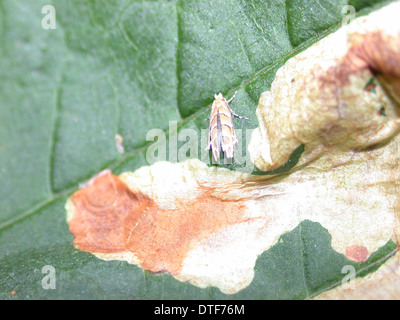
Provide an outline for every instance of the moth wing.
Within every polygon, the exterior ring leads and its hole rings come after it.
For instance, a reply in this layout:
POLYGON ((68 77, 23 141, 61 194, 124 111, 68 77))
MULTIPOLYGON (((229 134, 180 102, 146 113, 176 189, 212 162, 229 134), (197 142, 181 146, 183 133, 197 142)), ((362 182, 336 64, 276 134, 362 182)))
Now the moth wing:
POLYGON ((219 124, 215 127, 214 127, 211 133, 211 137, 212 141, 211 140, 212 148, 212 153, 215 160, 216 161, 218 161, 220 157, 220 152, 222 144, 222 139, 221 132, 219 124))
POLYGON ((211 149, 213 144, 212 137, 212 132, 213 122, 215 110, 215 101, 214 101, 211 108, 211 113, 209 119, 208 136, 208 144, 205 150, 209 150, 211 149))
POLYGON ((227 158, 233 158, 234 150, 235 150, 235 146, 238 141, 237 141, 235 133, 233 128, 228 128, 231 130, 223 130, 226 132, 223 132, 223 138, 222 149, 225 154, 227 158), (227 135, 226 131, 230 131, 227 135))
POLYGON ((218 107, 216 101, 214 101, 212 106, 209 124, 208 137, 208 144, 205 150, 212 150, 212 154, 215 161, 219 160, 221 145, 220 128, 218 112, 218 107))
POLYGON ((222 137, 221 145, 222 149, 225 154, 227 158, 233 158, 234 151, 235 149, 235 144, 239 141, 237 141, 233 124, 232 115, 231 111, 228 105, 227 104, 222 115, 221 113, 221 133, 222 137))

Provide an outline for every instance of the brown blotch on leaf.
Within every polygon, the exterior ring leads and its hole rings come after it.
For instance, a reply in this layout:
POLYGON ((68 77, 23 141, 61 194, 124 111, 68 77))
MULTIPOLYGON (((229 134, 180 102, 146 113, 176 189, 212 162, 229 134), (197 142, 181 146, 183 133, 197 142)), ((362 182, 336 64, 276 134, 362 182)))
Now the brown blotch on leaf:
POLYGON ((340 66, 340 70, 337 74, 342 81, 346 82, 349 76, 363 69, 369 69, 376 77, 388 94, 393 98, 396 103, 400 106, 400 43, 398 38, 377 31, 362 35, 356 34, 352 36, 353 44, 344 61, 340 66))
POLYGON ((358 245, 351 245, 346 248, 346 257, 351 260, 358 262, 363 262, 367 259, 369 255, 368 250, 366 247, 358 245))
POLYGON ((191 249, 217 231, 227 226, 246 221, 243 216, 244 206, 241 201, 225 201, 211 196, 213 189, 199 186, 199 196, 192 201, 177 200, 174 204, 174 208, 167 210, 160 209, 154 201, 142 193, 130 190, 126 184, 109 171, 93 180, 91 184, 76 192, 71 198, 75 208, 73 216, 69 222, 70 231, 74 237, 74 245, 81 250, 93 253, 121 253, 132 252, 140 261, 140 267, 152 272, 160 272, 167 271, 172 274, 178 274, 181 270, 183 261, 191 249))
POLYGON ((335 150, 360 150, 383 144, 400 132, 400 30, 396 32, 380 28, 371 29, 375 19, 371 18, 373 22, 356 24, 351 24, 326 37, 302 53, 290 59, 278 70, 269 90, 262 93, 256 112, 260 125, 253 135, 249 148, 251 159, 260 170, 267 171, 274 170, 285 164, 299 145, 304 144, 305 148, 297 167, 335 150), (367 91, 365 86, 370 78, 376 78, 376 91, 369 87, 367 91), (377 117, 377 105, 385 107, 387 117, 377 117), (293 83, 289 79, 297 79, 293 83))

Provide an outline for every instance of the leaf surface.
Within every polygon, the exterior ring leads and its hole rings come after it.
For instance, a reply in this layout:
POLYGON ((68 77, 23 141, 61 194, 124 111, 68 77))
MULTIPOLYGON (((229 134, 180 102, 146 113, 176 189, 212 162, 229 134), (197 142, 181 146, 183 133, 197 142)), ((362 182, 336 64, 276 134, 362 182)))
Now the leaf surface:
MULTIPOLYGON (((167 274, 150 274, 135 266, 116 261, 105 262, 74 248, 66 221, 64 205, 67 197, 92 176, 105 168, 110 168, 115 172, 132 171, 147 163, 145 153, 151 142, 145 140, 147 132, 155 127, 164 130, 170 137, 177 133, 169 132, 170 121, 177 121, 178 132, 183 128, 206 129, 208 112, 215 93, 221 92, 228 98, 238 89, 238 96, 231 105, 235 112, 250 119, 235 122, 237 129, 250 129, 258 126, 255 112, 260 94, 269 88, 277 69, 289 58, 335 30, 343 17, 342 6, 350 4, 364 14, 381 6, 382 1, 260 1, 231 0, 203 1, 133 1, 123 0, 83 1, 0 0, 0 9, 0 163, 0 298, 5 299, 71 299, 75 298, 108 299, 192 299, 277 298, 297 299, 311 297, 340 283, 342 266, 352 264, 360 274, 367 273, 381 264, 396 251, 396 245, 390 241, 363 264, 352 263, 331 248, 329 235, 321 225, 305 221, 289 234, 283 235, 277 245, 260 256, 257 262, 255 278, 250 286, 234 295, 225 295, 215 288, 200 289, 189 284, 179 282, 167 274), (42 6, 53 4, 57 14, 57 29, 42 29, 42 6), (55 266, 57 283, 56 290, 42 288, 42 268, 47 265, 55 266), (124 154, 119 153, 115 144, 116 133, 123 137, 124 154)), ((177 159, 177 155, 169 154, 169 159, 177 159)))

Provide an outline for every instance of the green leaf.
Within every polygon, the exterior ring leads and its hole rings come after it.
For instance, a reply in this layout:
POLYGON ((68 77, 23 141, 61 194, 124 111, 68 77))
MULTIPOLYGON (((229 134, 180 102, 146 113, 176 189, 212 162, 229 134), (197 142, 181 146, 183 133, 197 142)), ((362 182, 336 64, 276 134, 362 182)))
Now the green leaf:
MULTIPOLYGON (((350 262, 331 248, 329 233, 318 224, 305 221, 290 233, 282 236, 278 244, 260 256, 256 266, 255 278, 250 286, 234 295, 225 295, 215 288, 200 289, 187 283, 181 283, 167 274, 150 274, 133 265, 116 261, 106 262, 74 249, 66 220, 64 205, 69 195, 88 179, 106 167, 118 173, 147 165, 145 153, 151 142, 145 140, 149 129, 159 128, 168 133, 170 121, 177 121, 179 130, 190 127, 199 131, 208 127, 206 118, 215 93, 221 92, 228 98, 238 89, 238 97, 231 103, 235 112, 250 119, 235 122, 238 129, 250 129, 258 126, 255 111, 260 93, 268 89, 278 68, 289 58, 335 30, 343 17, 340 9, 349 3, 364 14, 385 3, 381 1, 334 1, 198 0, 164 1, 104 0, 89 1, 67 0, 0 0, 0 265, 0 299, 71 299, 76 298, 107 299, 193 299, 278 298, 296 299, 311 297, 340 283, 342 265, 352 264, 362 276, 383 263, 397 248, 391 241, 362 264, 350 262), (42 7, 49 4, 55 6, 57 23, 55 30, 42 28, 42 7), (56 273, 56 289, 42 289, 42 268, 47 265, 54 266, 56 273), (115 134, 122 135, 125 153, 121 155, 115 145, 115 134)), ((286 166, 286 171, 301 154, 295 153, 286 166)), ((241 169, 237 164, 230 169, 241 169)), ((170 159, 177 157, 169 152, 170 159)))

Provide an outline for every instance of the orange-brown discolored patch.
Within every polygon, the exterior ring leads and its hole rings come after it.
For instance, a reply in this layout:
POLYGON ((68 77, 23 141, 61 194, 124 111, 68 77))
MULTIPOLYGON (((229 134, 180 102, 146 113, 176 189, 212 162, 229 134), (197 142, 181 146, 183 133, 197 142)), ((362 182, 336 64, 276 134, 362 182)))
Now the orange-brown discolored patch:
POLYGON ((348 84, 350 75, 356 74, 358 72, 364 70, 369 70, 371 74, 375 74, 377 78, 389 95, 400 105, 400 54, 400 43, 397 38, 385 34, 379 31, 375 31, 362 36, 357 34, 352 37, 352 47, 339 64, 329 70, 322 80, 321 85, 334 80, 337 85, 343 86, 348 84))
POLYGON ((358 245, 351 245, 346 248, 346 257, 351 260, 358 262, 363 262, 367 259, 369 255, 368 250, 366 247, 358 245))
POLYGON ((239 201, 231 202, 212 197, 212 189, 199 187, 199 197, 187 203, 183 198, 175 201, 174 208, 167 210, 160 209, 154 201, 140 192, 134 192, 128 188, 126 184, 109 171, 97 178, 88 186, 76 192, 71 198, 76 209, 69 223, 70 231, 73 235, 75 246, 81 250, 93 253, 114 253, 131 252, 141 261, 140 266, 145 269, 154 272, 167 271, 174 275, 180 272, 183 261, 191 249, 212 234, 223 228, 247 220, 243 217, 244 205, 239 201))

